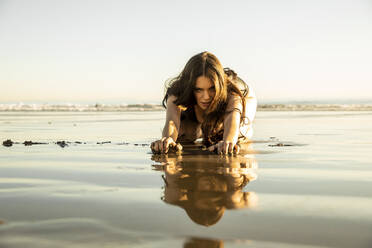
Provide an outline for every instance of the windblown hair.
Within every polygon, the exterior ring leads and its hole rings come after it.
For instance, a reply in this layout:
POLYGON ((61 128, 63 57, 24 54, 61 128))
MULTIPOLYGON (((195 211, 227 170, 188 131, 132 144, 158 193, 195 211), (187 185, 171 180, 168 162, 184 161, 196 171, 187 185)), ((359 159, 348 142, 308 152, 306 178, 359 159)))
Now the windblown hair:
POLYGON ((241 80, 234 71, 228 68, 223 68, 216 56, 208 52, 203 52, 194 56, 188 61, 183 70, 178 76, 170 80, 166 88, 166 93, 161 104, 166 108, 166 103, 170 95, 174 95, 177 99, 173 103, 177 105, 188 108, 192 107, 196 104, 196 100, 194 96, 194 92, 197 78, 200 76, 204 76, 210 79, 210 80, 214 85, 216 91, 214 98, 206 111, 206 115, 202 124, 203 138, 204 145, 211 145, 223 139, 223 131, 217 129, 223 122, 225 114, 227 103, 228 94, 235 93, 241 97, 244 112, 245 99, 236 82, 241 80))

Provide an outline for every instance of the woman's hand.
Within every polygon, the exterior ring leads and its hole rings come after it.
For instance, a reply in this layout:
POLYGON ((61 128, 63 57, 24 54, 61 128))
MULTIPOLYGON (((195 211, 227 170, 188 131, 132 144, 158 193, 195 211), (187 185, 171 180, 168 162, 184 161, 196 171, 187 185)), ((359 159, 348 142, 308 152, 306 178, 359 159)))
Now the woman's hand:
POLYGON ((213 145, 208 148, 209 151, 217 151, 218 154, 238 154, 240 150, 240 148, 239 144, 229 141, 220 140, 217 144, 213 145))
POLYGON ((171 148, 175 148, 176 151, 180 151, 182 150, 182 146, 179 144, 175 143, 175 142, 172 137, 163 137, 162 139, 155 141, 151 143, 151 149, 154 154, 161 153, 168 153, 170 147, 171 148))

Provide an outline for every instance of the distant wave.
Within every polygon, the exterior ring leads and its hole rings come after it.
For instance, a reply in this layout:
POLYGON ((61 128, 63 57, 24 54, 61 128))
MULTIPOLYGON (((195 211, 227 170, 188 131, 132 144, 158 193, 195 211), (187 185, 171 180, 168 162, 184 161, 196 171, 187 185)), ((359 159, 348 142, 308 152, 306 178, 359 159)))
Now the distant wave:
MULTIPOLYGON (((117 112, 140 111, 160 111, 165 109, 161 105, 149 104, 30 104, 19 103, 15 104, 0 104, 0 111, 43 111, 47 112, 50 111, 59 112, 57 111, 66 112, 117 112)), ((372 104, 262 104, 258 106, 258 111, 372 111, 372 104)))
POLYGON ((258 110, 261 111, 372 111, 372 104, 264 104, 258 106, 258 110))
POLYGON ((27 104, 19 103, 17 104, 0 104, 0 111, 46 111, 77 112, 114 112, 137 111, 156 111, 163 110, 163 107, 161 105, 145 104, 27 104))

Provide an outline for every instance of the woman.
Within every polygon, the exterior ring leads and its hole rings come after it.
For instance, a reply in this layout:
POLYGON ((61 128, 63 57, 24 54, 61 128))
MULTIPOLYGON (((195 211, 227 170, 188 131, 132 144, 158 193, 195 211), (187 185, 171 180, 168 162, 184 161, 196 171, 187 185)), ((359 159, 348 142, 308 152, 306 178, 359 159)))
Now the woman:
POLYGON ((151 144, 151 148, 154 153, 167 153, 170 147, 176 147, 180 149, 176 142, 191 142, 201 138, 210 151, 216 151, 221 154, 234 153, 239 153, 239 143, 248 141, 252 134, 252 122, 255 115, 257 103, 254 93, 231 69, 223 68, 217 57, 208 52, 202 52, 192 57, 187 63, 180 75, 170 81, 163 102, 163 106, 167 109, 166 114, 166 120, 162 135, 162 139, 156 141, 151 144))

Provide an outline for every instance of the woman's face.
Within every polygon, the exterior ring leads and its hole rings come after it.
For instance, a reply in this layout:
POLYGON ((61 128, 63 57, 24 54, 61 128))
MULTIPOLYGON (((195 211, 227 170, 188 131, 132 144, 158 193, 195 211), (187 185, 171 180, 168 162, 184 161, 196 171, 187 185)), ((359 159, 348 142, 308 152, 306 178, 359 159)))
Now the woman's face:
POLYGON ((196 80, 195 88, 194 91, 194 95, 196 100, 197 106, 203 110, 207 109, 214 98, 216 91, 215 93, 215 88, 213 83, 212 83, 210 79, 204 76, 199 76, 196 80))

